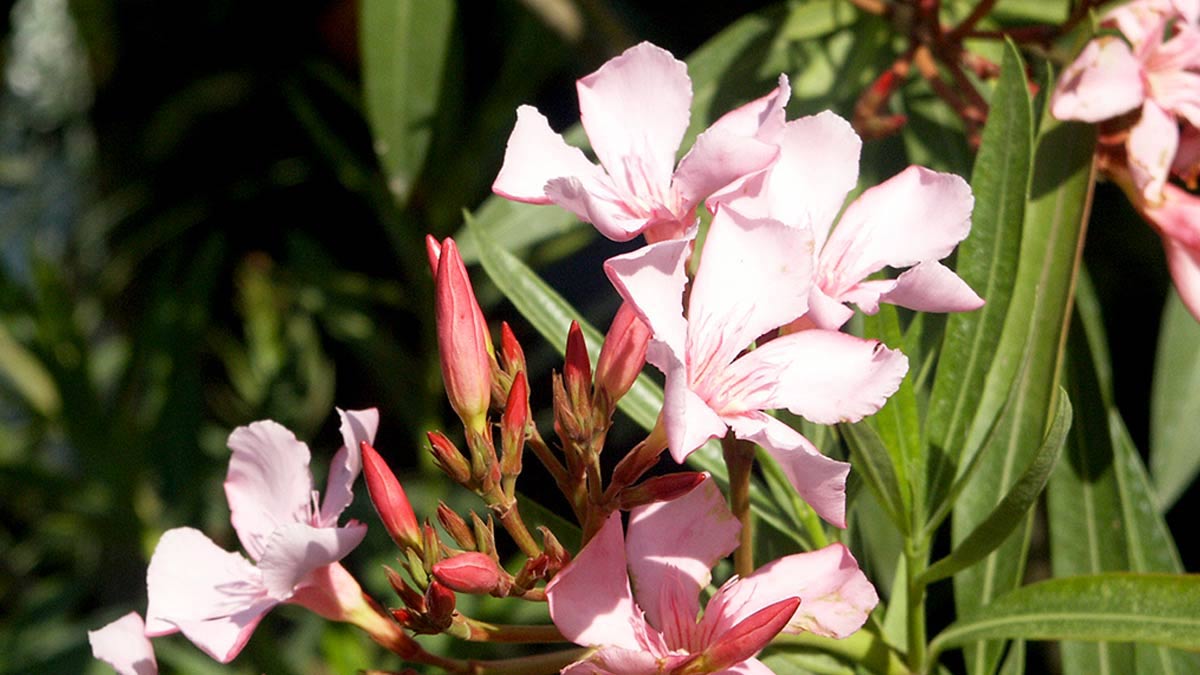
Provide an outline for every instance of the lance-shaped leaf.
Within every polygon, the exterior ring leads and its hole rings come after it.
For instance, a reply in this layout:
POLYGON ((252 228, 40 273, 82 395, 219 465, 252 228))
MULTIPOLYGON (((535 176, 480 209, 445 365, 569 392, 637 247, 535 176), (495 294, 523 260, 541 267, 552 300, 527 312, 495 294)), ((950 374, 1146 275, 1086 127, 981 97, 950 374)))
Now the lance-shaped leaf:
MULTIPOLYGON (((930 401, 927 442, 930 446, 928 500, 930 513, 935 512, 947 495, 949 483, 961 461, 968 430, 976 413, 987 374, 1000 337, 1015 281, 1032 154, 1033 116, 1022 61, 1011 42, 1006 47, 999 79, 972 174, 972 191, 975 197, 971 235, 958 246, 956 272, 987 301, 984 307, 973 312, 949 314, 930 401)), ((986 417, 998 415, 999 406, 981 412, 977 422, 987 426, 986 417)))
POLYGON ((991 513, 944 558, 931 565, 918 579, 920 583, 927 584, 950 576, 977 563, 998 547, 1010 533, 1027 521, 1026 516, 1045 487, 1061 453, 1071 426, 1072 408, 1066 395, 1060 391, 1053 421, 1041 445, 1021 476, 991 513))
MULTIPOLYGON (((954 509, 952 535, 954 547, 961 543, 992 511, 1003 498, 1040 444, 1053 409, 1083 236, 1093 184, 1094 129, 1085 125, 1057 122, 1048 116, 1042 121, 1023 226, 1018 269, 1012 299, 979 405, 980 410, 969 434, 966 447, 981 447, 978 472, 961 494, 954 509), (1008 396, 1011 385, 1015 414, 1003 422, 986 448, 979 445, 991 417, 988 411, 997 409, 1008 396), (1028 358, 1028 368, 1020 366, 1028 358)), ((1020 584, 1027 554, 1029 527, 1026 521, 980 565, 967 569, 955 577, 955 601, 960 614, 967 615, 1020 584)), ((1003 649, 999 642, 982 648, 968 647, 966 657, 968 673, 994 673, 1003 649)))
POLYGON ((850 449, 852 464, 860 473, 893 523, 902 531, 909 532, 910 522, 907 516, 909 499, 904 486, 900 483, 893 468, 892 458, 879 435, 867 421, 854 424, 841 424, 839 428, 850 449))
POLYGON ((389 190, 400 205, 406 203, 423 166, 433 133, 454 19, 454 3, 447 0, 363 0, 360 17, 366 112, 375 140, 375 148, 387 177, 389 190))
MULTIPOLYGON (((922 504, 925 487, 925 465, 926 457, 920 434, 921 422, 913 382, 916 373, 910 368, 899 388, 879 411, 869 418, 879 433, 879 437, 892 460, 894 472, 903 489, 906 521, 913 522, 912 513, 916 505, 922 504)), ((880 340, 890 348, 903 350, 905 338, 900 329, 898 313, 894 305, 881 304, 875 316, 864 316, 864 335, 880 340)))
POLYGON ((1019 588, 995 600, 987 606, 966 614, 939 634, 930 644, 931 655, 936 655, 949 648, 966 645, 979 640, 1014 639, 1053 640, 1126 641, 1142 642, 1195 651, 1200 650, 1200 614, 1195 610, 1200 604, 1200 575, 1110 573, 1106 574, 1048 580, 1019 588))
MULTIPOLYGON (((1147 572, 1183 572, 1176 548, 1155 503, 1144 467, 1117 411, 1112 407, 1111 390, 1105 371, 1109 358, 1098 303, 1088 284, 1081 284, 1075 321, 1072 326, 1066 384, 1079 412, 1077 422, 1071 430, 1066 460, 1055 470, 1047 495, 1052 570, 1057 577, 1120 571, 1147 572)), ((1090 675, 1097 672, 1186 673, 1200 671, 1200 663, 1195 656, 1159 646, 1067 641, 1060 645, 1064 675, 1090 675)))
POLYGON ((1152 471, 1160 509, 1165 513, 1193 481, 1200 470, 1200 452, 1196 451, 1196 440, 1200 435, 1200 326, 1187 310, 1173 289, 1164 310, 1156 358, 1151 405, 1150 457, 1152 471))
MULTIPOLYGON (((480 255, 479 260, 491 280, 521 314, 561 354, 565 354, 567 329, 572 321, 578 322, 592 360, 598 359, 603 336, 564 299, 518 258, 495 243, 467 212, 463 214, 469 229, 464 234, 471 239, 480 255)), ((617 406, 643 428, 649 430, 655 425, 663 400, 663 389, 642 373, 617 406)), ((704 445, 688 456, 688 463, 701 470, 708 471, 723 484, 727 484, 727 473, 719 445, 714 441, 704 445)), ((791 532, 788 520, 756 482, 751 487, 751 507, 756 514, 781 532, 791 532)))

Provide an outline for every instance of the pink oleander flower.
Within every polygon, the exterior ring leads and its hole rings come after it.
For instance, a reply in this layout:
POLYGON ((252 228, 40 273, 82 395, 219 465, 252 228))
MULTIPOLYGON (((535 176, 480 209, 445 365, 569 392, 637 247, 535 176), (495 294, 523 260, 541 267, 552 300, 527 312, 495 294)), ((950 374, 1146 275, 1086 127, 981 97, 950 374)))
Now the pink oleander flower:
POLYGON ((1051 100, 1051 112, 1059 119, 1097 123, 1108 122, 1121 133, 1111 134, 1123 139, 1124 159, 1133 182, 1145 203, 1156 204, 1163 200, 1163 188, 1172 173, 1192 182, 1200 169, 1200 28, 1196 27, 1200 3, 1141 0, 1119 7, 1105 17, 1105 26, 1119 28, 1125 39, 1107 34, 1089 42, 1077 59, 1065 70, 1051 100), (1131 117, 1132 127, 1123 119, 1124 115, 1131 117))
POLYGON ((344 445, 332 460, 325 498, 320 505, 309 468, 310 450, 287 429, 270 420, 235 429, 228 439, 233 453, 225 484, 232 524, 250 560, 237 553, 223 550, 202 533, 192 528, 175 528, 164 533, 153 554, 147 571, 148 603, 145 635, 153 637, 180 632, 214 659, 227 663, 239 653, 262 618, 273 606, 285 602, 299 604, 327 618, 344 621, 367 610, 359 584, 337 562, 359 544, 367 527, 355 521, 339 527, 339 516, 352 500, 352 485, 361 470, 360 442, 373 442, 379 419, 376 409, 339 412, 344 445))
POLYGON ((151 643, 145 633, 145 625, 141 616, 135 612, 130 613, 94 631, 88 631, 88 638, 94 657, 111 665, 119 675, 157 675, 158 671, 157 663, 151 643))
POLYGON ((783 407, 819 424, 855 421, 878 410, 899 385, 907 369, 907 357, 878 343, 830 330, 806 330, 776 337, 743 354, 756 340, 806 314, 813 285, 813 243, 811 229, 789 227, 775 220, 749 218, 721 205, 709 230, 684 317, 682 298, 687 279, 685 265, 692 243, 685 240, 663 241, 608 260, 604 268, 624 300, 634 306, 654 335, 646 359, 666 374, 663 415, 670 454, 680 463, 706 440, 724 435, 728 427, 738 437, 761 445, 776 458, 799 494, 828 522, 845 527, 845 479, 850 465, 823 456, 808 439, 763 411, 783 407))
POLYGON ((879 185, 866 190, 846 208, 835 228, 834 222, 848 193, 857 184, 861 141, 848 122, 829 111, 781 124, 764 138, 778 145, 781 155, 771 166, 709 200, 709 207, 727 203, 745 216, 774 219, 790 226, 811 228, 814 239, 814 277, 807 315, 793 328, 812 327, 838 329, 854 314, 844 303, 853 303, 870 315, 876 312, 880 303, 890 303, 921 311, 945 312, 978 310, 984 301, 952 271, 940 263, 969 233, 973 199, 970 188, 960 177, 913 166, 879 185), (906 270, 894 279, 867 279, 887 267, 906 270))
POLYGON ((695 209, 707 196, 743 176, 766 166, 776 156, 775 148, 756 139, 755 116, 752 110, 738 110, 726 124, 717 123, 700 136, 676 169, 675 157, 689 123, 692 89, 685 65, 663 49, 646 42, 632 47, 577 83, 581 121, 601 166, 596 166, 578 149, 567 145, 560 135, 552 131, 545 117, 531 106, 520 106, 501 170, 493 185, 493 191, 507 199, 534 204, 556 204, 569 210, 612 240, 625 241, 645 232, 648 242, 687 236, 696 224, 695 209))
POLYGON ((779 633, 809 632, 840 639, 859 629, 879 598, 847 549, 838 543, 814 552, 785 556, 742 578, 732 578, 718 590, 700 616, 699 593, 710 582, 710 567, 737 547, 740 526, 710 478, 683 497, 632 509, 625 533, 618 513, 613 513, 579 555, 551 581, 546 590, 551 617, 565 638, 597 650, 562 671, 564 675, 657 675, 670 672, 766 675, 772 672, 754 656, 779 633))
POLYGON ((452 239, 447 238, 439 244, 433 237, 427 235, 427 251, 435 281, 435 313, 441 368, 446 391, 452 407, 466 426, 480 433, 487 425, 486 415, 491 401, 491 376, 494 352, 486 321, 476 299, 467 270, 452 239))

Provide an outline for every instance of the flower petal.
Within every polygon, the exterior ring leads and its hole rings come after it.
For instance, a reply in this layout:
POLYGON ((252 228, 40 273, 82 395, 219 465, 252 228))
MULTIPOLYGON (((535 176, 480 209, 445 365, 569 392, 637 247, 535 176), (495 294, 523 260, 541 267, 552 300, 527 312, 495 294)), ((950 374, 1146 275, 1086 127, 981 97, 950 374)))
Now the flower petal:
POLYGON ((762 413, 754 413, 726 418, 737 437, 757 443, 771 454, 800 496, 826 521, 838 527, 845 528, 845 482, 851 465, 825 456, 806 438, 780 421, 762 413))
POLYGON ((546 185, 546 194, 553 203, 572 212, 582 221, 592 224, 604 236, 614 241, 628 241, 644 231, 654 221, 648 213, 638 214, 633 212, 614 189, 607 176, 592 177, 567 177, 551 179, 546 185))
POLYGON ((1178 241, 1164 238, 1163 242, 1170 272, 1176 289, 1188 310, 1196 320, 1200 322, 1200 253, 1183 245, 1178 241))
POLYGON ((642 649, 630 649, 608 646, 599 650, 585 659, 572 664, 561 670, 561 675, 658 675, 665 671, 660 668, 659 657, 642 649))
POLYGON ((817 424, 835 424, 841 422, 855 422, 877 411, 898 388, 908 366, 907 358, 900 351, 888 349, 878 342, 828 330, 806 330, 776 338, 736 360, 725 373, 717 408, 722 414, 779 408, 785 408, 817 424))
POLYGON ((709 621, 708 612, 719 609, 719 626, 733 625, 763 608, 790 597, 801 597, 801 604, 784 631, 790 633, 809 632, 829 637, 844 638, 861 627, 878 601, 876 591, 861 570, 849 550, 841 544, 834 544, 816 551, 786 556, 764 566, 747 577, 728 583, 722 587, 710 602, 704 621, 709 621))
POLYGON ((664 398, 662 414, 670 452, 676 462, 683 463, 694 450, 711 438, 724 435, 727 425, 709 405, 690 388, 686 366, 675 354, 659 343, 653 341, 648 348, 647 360, 662 369, 665 375, 664 398))
POLYGON ((878 297, 880 302, 885 302, 924 312, 951 312, 972 311, 983 306, 984 302, 955 272, 935 261, 927 261, 919 264, 902 273, 896 280, 894 288, 878 297))
MULTIPOLYGON (((654 339, 664 344, 682 360, 687 328, 682 312, 683 292, 687 279, 685 266, 692 242, 684 240, 669 240, 645 246, 629 253, 610 258, 603 264, 606 274, 622 298, 632 306, 642 320, 650 329, 654 339)), ((650 360, 662 369, 664 364, 650 360)))
POLYGON ((337 411, 341 421, 340 430, 343 440, 343 446, 335 455, 331 463, 326 490, 320 513, 320 524, 324 527, 335 527, 342 512, 349 506, 353 499, 353 485, 362 469, 362 461, 360 443, 364 441, 373 445, 379 422, 379 413, 376 408, 361 410, 337 411))
MULTIPOLYGON (((697 598, 701 588, 709 583, 713 566, 737 547, 741 526, 726 504, 724 497, 710 476, 700 484, 682 497, 632 509, 629 520, 626 544, 629 573, 636 599, 650 623, 666 632, 659 604, 659 590, 666 585, 664 579, 674 570, 684 583, 683 597, 697 598)), ((695 624, 696 612, 684 618, 690 623, 695 624)))
POLYGON ((1132 129, 1127 140, 1128 164, 1134 182, 1148 203, 1157 204, 1163 200, 1163 188, 1167 181, 1179 142, 1179 129, 1175 118, 1152 101, 1147 101, 1142 110, 1142 116, 1132 129))
POLYGON ((1063 73, 1051 99, 1051 112, 1057 119, 1089 122, 1100 122, 1134 110, 1140 106, 1147 96, 1142 78, 1142 66, 1123 39, 1115 37, 1102 37, 1088 43, 1078 57, 1063 73))
POLYGON ((269 597, 260 572, 241 555, 222 550, 202 533, 190 528, 175 528, 164 533, 153 554, 147 572, 147 588, 148 600, 146 634, 152 637, 181 631, 197 646, 218 661, 226 663, 238 654, 261 619, 278 601, 269 597))
POLYGON ((694 386, 703 388, 743 350, 763 334, 797 318, 806 312, 812 277, 813 244, 810 230, 787 227, 778 221, 749 219, 728 208, 719 208, 707 236, 689 300, 687 339, 687 360, 689 377, 694 386))
POLYGON ((1200 322, 1200 198, 1169 183, 1165 188, 1162 205, 1139 205, 1144 216, 1158 232, 1163 241, 1169 267, 1176 289, 1187 308, 1200 322))
POLYGON ((601 174, 600 169, 590 162, 580 149, 568 145, 561 136, 551 129, 546 118, 532 106, 522 105, 517 108, 517 121, 509 138, 502 167, 492 186, 493 192, 511 200, 536 204, 548 204, 552 201, 545 191, 546 183, 555 178, 578 176, 596 176, 601 174))
POLYGON ((593 149, 620 192, 662 204, 666 202, 677 151, 689 122, 692 93, 686 65, 664 50, 646 41, 629 49, 577 83, 581 120, 593 149))
POLYGON ((864 192, 848 207, 820 253, 818 283, 826 294, 837 299, 871 274, 885 267, 904 268, 921 262, 945 258, 970 231, 970 216, 974 202, 969 185, 958 176, 931 171, 922 167, 912 166, 887 181, 864 192))
POLYGON ((307 445, 297 440, 293 432, 273 421, 267 420, 236 428, 229 437, 228 444, 233 452, 224 486, 231 513, 231 521, 243 546, 253 560, 261 558, 267 537, 282 524, 307 520, 312 506, 313 486, 309 465, 310 453, 307 445))
POLYGON ((157 675, 158 670, 155 655, 150 641, 145 634, 145 625, 141 616, 135 612, 131 612, 95 631, 88 631, 88 638, 94 657, 111 665, 119 675, 157 675))
POLYGON ((642 645, 638 638, 639 626, 644 627, 645 621, 634 604, 626 569, 625 545, 620 513, 612 513, 600 530, 568 565, 553 578, 545 589, 551 618, 562 634, 571 641, 584 646, 614 646, 637 651, 642 645))
POLYGON ((783 129, 786 119, 786 106, 791 94, 790 85, 786 74, 780 74, 776 88, 766 95, 732 110, 721 117, 709 127, 710 132, 715 130, 748 138, 756 138, 772 143, 776 142, 783 129))
POLYGON ((699 135, 691 149, 681 161, 673 179, 673 185, 682 199, 681 212, 691 212, 701 201, 737 180, 767 167, 779 154, 778 147, 751 137, 740 136, 720 129, 710 129, 699 135))
POLYGON ((353 522, 346 527, 334 528, 319 528, 303 523, 293 523, 279 528, 268 540, 265 551, 258 565, 266 589, 270 596, 281 602, 290 598, 296 586, 316 569, 340 560, 358 545, 365 536, 366 526, 360 523, 353 522))
POLYGON ((713 674, 716 675, 776 675, 773 671, 761 661, 756 658, 750 658, 738 664, 713 674))

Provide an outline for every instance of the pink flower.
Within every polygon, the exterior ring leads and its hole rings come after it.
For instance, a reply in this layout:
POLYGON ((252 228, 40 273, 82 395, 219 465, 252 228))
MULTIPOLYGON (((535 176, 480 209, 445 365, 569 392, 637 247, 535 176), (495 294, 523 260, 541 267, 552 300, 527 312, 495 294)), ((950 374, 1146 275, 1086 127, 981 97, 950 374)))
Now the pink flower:
POLYGON ((969 187, 960 177, 912 166, 884 183, 866 190, 846 208, 835 229, 833 223, 847 195, 857 184, 861 141, 847 121, 829 111, 788 122, 769 138, 780 147, 780 157, 768 169, 746 179, 742 184, 710 199, 710 208, 725 202, 746 216, 775 219, 793 227, 810 227, 813 233, 815 278, 805 319, 798 327, 840 328, 853 314, 843 303, 852 302, 868 313, 876 312, 881 301, 921 311, 969 311, 981 307, 984 301, 953 272, 940 263, 969 232, 973 198, 969 187), (867 280, 869 276, 885 268, 909 268, 894 279, 867 280))
POLYGON ((1196 25, 1198 9, 1196 3, 1153 0, 1126 4, 1107 15, 1105 25, 1118 27, 1129 42, 1113 36, 1103 36, 1090 42, 1076 60, 1064 71, 1051 101, 1053 115, 1059 119, 1101 123, 1134 112, 1137 119, 1124 137, 1125 160, 1135 187, 1147 203, 1159 203, 1163 198, 1163 188, 1172 172, 1191 181, 1200 169, 1200 141, 1196 133, 1200 125, 1200 30, 1196 25))
POLYGON ((148 604, 145 634, 152 637, 181 632, 218 662, 228 662, 239 653, 263 616, 277 604, 290 601, 305 606, 328 618, 346 621, 346 613, 359 611, 364 600, 356 582, 337 562, 362 541, 367 526, 353 521, 341 528, 336 522, 352 499, 352 485, 361 469, 360 442, 372 442, 378 425, 377 410, 339 411, 344 444, 332 461, 324 502, 319 505, 309 468, 310 450, 284 427, 268 420, 235 429, 228 441, 233 452, 225 485, 233 525, 250 560, 237 553, 224 551, 202 533, 192 528, 175 528, 164 533, 153 554, 147 574, 148 604))
POLYGON ((743 579, 732 578, 717 591, 700 617, 699 591, 710 582, 710 567, 737 547, 739 525, 712 480, 706 480, 686 496, 633 509, 626 532, 622 532, 620 513, 613 513, 592 540, 546 587, 551 618, 564 636, 578 644, 598 648, 593 654, 563 670, 564 675, 648 675, 668 672, 770 674, 770 670, 754 657, 778 632, 797 633, 807 631, 830 637, 844 637, 859 629, 879 599, 848 550, 839 543, 814 552, 786 556, 765 566, 743 579))
POLYGON ((140 615, 135 612, 131 612, 95 631, 88 631, 88 637, 94 657, 111 665, 119 675, 157 675, 158 669, 152 646, 145 633, 145 625, 140 615))
POLYGON ((772 146, 755 139, 756 109, 737 110, 728 123, 715 125, 697 138, 695 145, 675 168, 675 157, 689 122, 692 91, 685 64, 649 42, 632 47, 577 83, 581 121, 601 166, 593 165, 580 150, 567 145, 561 136, 552 131, 545 117, 529 105, 518 108, 516 125, 510 137, 502 168, 493 185, 493 192, 510 199, 535 204, 554 203, 569 210, 612 240, 625 241, 645 232, 649 242, 685 236, 696 224, 695 208, 705 197, 740 177, 764 167, 777 153, 772 146))
POLYGON ((899 385, 908 365, 904 355, 873 342, 834 331, 808 330, 777 337, 742 355, 759 338, 808 312, 814 259, 812 235, 808 228, 792 228, 773 220, 749 218, 720 206, 709 231, 684 318, 682 304, 690 242, 682 240, 660 242, 609 260, 604 267, 625 301, 633 305, 654 334, 646 359, 666 374, 663 414, 670 452, 679 463, 709 438, 723 436, 728 426, 737 437, 762 445, 776 458, 801 496, 827 521, 844 527, 845 479, 850 465, 824 457, 803 435, 762 411, 783 407, 814 422, 826 424, 857 420, 878 410, 899 385))

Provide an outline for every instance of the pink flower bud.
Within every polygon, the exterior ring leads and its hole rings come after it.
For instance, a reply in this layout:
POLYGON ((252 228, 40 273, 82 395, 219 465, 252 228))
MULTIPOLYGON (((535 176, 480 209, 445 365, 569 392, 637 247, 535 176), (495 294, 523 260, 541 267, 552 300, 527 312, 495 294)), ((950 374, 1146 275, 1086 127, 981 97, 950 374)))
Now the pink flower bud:
MULTIPOLYGON (((572 321, 569 331, 566 347, 563 377, 565 388, 578 413, 580 407, 590 400, 592 380, 590 363, 585 340, 578 322, 572 321)), ((591 415, 584 414, 584 418, 591 415)))
POLYGON ((421 549, 421 531, 409 501, 401 485, 386 463, 369 443, 362 441, 361 448, 364 474, 371 500, 389 534, 399 546, 421 549))
POLYGON ((701 472, 679 472, 651 478, 638 485, 626 488, 619 493, 619 507, 623 510, 628 510, 655 502, 672 500, 684 496, 707 479, 708 475, 701 472))
POLYGON ((631 387, 644 366, 647 347, 651 334, 649 327, 642 321, 629 303, 623 303, 614 317, 601 349, 596 370, 596 384, 606 397, 606 404, 611 408, 631 387))
POLYGON ((503 322, 501 326, 501 354, 503 358, 505 371, 512 375, 526 370, 526 362, 524 353, 522 348, 507 322, 503 322))
POLYGON ((447 587, 456 591, 474 594, 488 594, 503 588, 507 585, 507 575, 489 555, 476 552, 466 552, 443 560, 433 565, 432 570, 434 577, 447 587))
POLYGON ((752 657, 765 647, 776 635, 785 628, 800 605, 800 598, 794 597, 772 604, 750 615, 720 637, 702 653, 700 661, 704 666, 703 672, 716 672, 741 663, 752 657))
POLYGON ((435 313, 443 378, 450 403, 466 427, 480 432, 487 426, 486 416, 491 397, 491 345, 485 320, 477 302, 465 267, 452 239, 447 238, 442 244, 435 285, 435 313))
POLYGON ((515 477, 520 474, 522 467, 522 452, 524 447, 526 426, 529 415, 529 393, 525 372, 519 372, 512 382, 506 407, 502 417, 501 432, 502 448, 501 473, 505 476, 515 477))
POLYGON ((430 632, 439 632, 446 629, 451 625, 456 602, 456 597, 454 591, 441 584, 436 579, 430 582, 425 594, 426 618, 430 625, 430 632))
POLYGON ((431 235, 427 235, 425 240, 426 246, 426 251, 431 271, 432 276, 436 281, 441 253, 441 243, 431 235))

